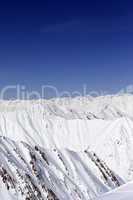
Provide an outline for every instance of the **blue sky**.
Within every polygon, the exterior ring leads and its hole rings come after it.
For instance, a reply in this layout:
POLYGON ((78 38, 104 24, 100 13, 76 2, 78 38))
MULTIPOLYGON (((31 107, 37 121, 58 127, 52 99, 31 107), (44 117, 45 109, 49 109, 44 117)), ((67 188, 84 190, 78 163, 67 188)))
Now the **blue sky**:
POLYGON ((44 1, 2 1, 0 4, 0 87, 10 84, 21 84, 25 85, 30 89, 34 89, 39 90, 42 84, 46 84, 53 85, 60 90, 66 90, 71 91, 76 90, 81 91, 83 84, 86 84, 89 90, 105 90, 111 93, 116 91, 130 84, 133 84, 133 37, 133 13, 132 15, 133 5, 132 1, 126 0, 108 0, 69 1, 42 0, 44 1))

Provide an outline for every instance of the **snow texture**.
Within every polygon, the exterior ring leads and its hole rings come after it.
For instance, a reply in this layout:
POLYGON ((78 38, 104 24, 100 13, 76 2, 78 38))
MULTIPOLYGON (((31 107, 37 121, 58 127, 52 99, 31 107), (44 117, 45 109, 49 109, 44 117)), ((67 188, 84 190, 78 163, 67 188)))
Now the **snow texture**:
POLYGON ((80 200, 103 200, 118 199, 128 200, 133 199, 132 189, 132 185, 133 175, 133 95, 118 95, 117 96, 85 97, 68 98, 45 100, 21 101, 0 101, 0 191, 0 200, 80 200))

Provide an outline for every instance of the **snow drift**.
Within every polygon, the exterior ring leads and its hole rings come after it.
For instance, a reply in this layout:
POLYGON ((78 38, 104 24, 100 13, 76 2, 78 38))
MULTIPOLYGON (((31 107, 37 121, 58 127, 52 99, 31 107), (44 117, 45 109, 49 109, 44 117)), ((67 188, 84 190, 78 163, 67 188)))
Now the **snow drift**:
POLYGON ((127 184, 126 184, 123 186, 117 189, 112 191, 105 194, 100 197, 97 198, 97 200, 132 200, 133 198, 133 184, 132 182, 127 184))

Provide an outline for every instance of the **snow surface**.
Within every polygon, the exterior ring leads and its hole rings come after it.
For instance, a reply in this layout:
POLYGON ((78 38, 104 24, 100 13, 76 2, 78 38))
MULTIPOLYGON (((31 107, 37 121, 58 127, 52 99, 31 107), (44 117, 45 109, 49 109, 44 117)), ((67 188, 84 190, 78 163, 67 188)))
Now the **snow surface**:
POLYGON ((109 192, 133 179, 133 95, 118 95, 116 96, 103 96, 95 98, 87 97, 77 97, 72 99, 68 98, 46 100, 20 101, 0 101, 0 191, 0 199, 8 200, 17 199, 24 200, 37 199, 82 200, 92 200, 98 197, 99 200, 107 199, 111 199, 111 195, 113 195, 112 199, 115 199, 115 194, 118 198, 118 192, 109 192), (105 192, 107 195, 102 196, 105 192))
POLYGON ((100 197, 99 197, 95 200, 132 200, 133 198, 133 183, 130 183, 126 184, 123 186, 117 189, 112 191, 113 192, 109 192, 105 194, 100 197))

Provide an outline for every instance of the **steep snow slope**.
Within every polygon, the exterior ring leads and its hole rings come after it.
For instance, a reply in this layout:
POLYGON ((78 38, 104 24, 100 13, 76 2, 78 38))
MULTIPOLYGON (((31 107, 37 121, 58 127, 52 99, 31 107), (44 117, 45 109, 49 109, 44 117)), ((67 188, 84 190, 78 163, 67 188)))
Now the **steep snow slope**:
POLYGON ((83 151, 89 148, 93 150, 103 160, 116 172, 122 177, 126 180, 132 180, 133 176, 133 170, 132 172, 133 164, 133 159, 132 155, 133 147, 133 138, 132 134, 133 126, 132 120, 128 118, 121 118, 113 120, 114 121, 108 120, 109 121, 97 119, 91 120, 84 120, 78 119, 68 120, 59 117, 45 118, 37 111, 32 114, 25 111, 19 113, 16 112, 0 113, 0 132, 1 136, 5 136, 16 141, 25 141, 32 145, 39 145, 47 149, 51 149, 55 148, 60 149, 69 149, 78 152, 83 151))
MULTIPOLYGON (((25 142, 17 143, 10 139, 1 137, 0 140, 0 170, 1 186, 3 182, 4 191, 6 187, 10 194, 14 197, 24 199, 49 199, 48 197, 53 195, 55 197, 52 199, 71 200, 90 199, 119 186, 123 183, 122 179, 109 169, 106 164, 102 161, 92 152, 87 151, 78 153, 73 151, 68 150, 64 150, 60 151, 59 149, 47 150, 39 146, 31 146, 25 142)), ((0 189, 0 197, 4 195, 3 190, 0 189)))
POLYGON ((127 184, 126 184, 123 186, 117 189, 112 191, 113 192, 109 192, 102 196, 97 198, 97 200, 132 200, 133 198, 133 183, 129 183, 127 184))
POLYGON ((0 182, 1 186, 0 191, 0 199, 35 199, 54 199, 91 200, 103 193, 113 189, 130 180, 133 180, 133 117, 133 95, 109 96, 93 98, 81 98, 67 99, 69 98, 60 99, 28 101, 1 101, 0 105, 0 182))

